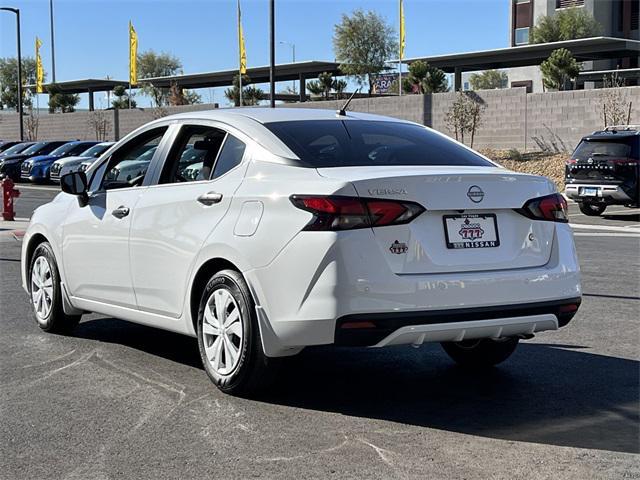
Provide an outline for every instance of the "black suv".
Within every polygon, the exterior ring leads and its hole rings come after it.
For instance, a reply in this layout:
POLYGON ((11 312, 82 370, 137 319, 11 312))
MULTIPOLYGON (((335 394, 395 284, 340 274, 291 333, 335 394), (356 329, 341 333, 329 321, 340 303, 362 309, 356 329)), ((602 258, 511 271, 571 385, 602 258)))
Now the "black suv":
POLYGON ((565 170, 566 196, 578 202, 581 212, 590 216, 597 216, 603 213, 608 205, 623 205, 629 207, 637 207, 639 203, 640 187, 640 126, 619 126, 617 127, 608 127, 603 131, 598 131, 583 138, 567 162, 565 170))

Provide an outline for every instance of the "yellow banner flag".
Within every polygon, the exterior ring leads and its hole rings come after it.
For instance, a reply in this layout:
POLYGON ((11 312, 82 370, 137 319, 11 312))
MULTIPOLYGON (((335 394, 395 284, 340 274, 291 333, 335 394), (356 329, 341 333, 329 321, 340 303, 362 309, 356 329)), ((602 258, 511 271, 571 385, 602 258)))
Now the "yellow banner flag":
POLYGON ((138 37, 133 25, 130 20, 129 25, 129 82, 131 86, 137 85, 137 59, 138 37))
POLYGON ((400 4, 399 8, 400 12, 400 24, 399 33, 400 37, 399 50, 399 55, 401 61, 404 57, 405 49, 405 20, 404 13, 403 0, 399 0, 400 4))
POLYGON ((40 53, 40 49, 42 45, 42 41, 36 36, 35 46, 36 68, 36 93, 43 93, 44 70, 40 53))
POLYGON ((245 44, 242 26, 241 17, 240 0, 238 0, 237 4, 238 28, 239 55, 239 66, 240 74, 242 75, 246 74, 247 62, 246 55, 245 44))

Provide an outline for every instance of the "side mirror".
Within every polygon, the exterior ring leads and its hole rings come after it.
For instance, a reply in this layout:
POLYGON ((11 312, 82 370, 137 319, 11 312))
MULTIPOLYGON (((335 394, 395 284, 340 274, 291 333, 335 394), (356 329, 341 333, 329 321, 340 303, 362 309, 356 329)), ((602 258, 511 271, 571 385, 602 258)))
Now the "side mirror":
POLYGON ((81 206, 85 206, 88 199, 88 184, 86 174, 80 171, 76 171, 63 175, 60 179, 61 190, 66 193, 77 196, 81 206))

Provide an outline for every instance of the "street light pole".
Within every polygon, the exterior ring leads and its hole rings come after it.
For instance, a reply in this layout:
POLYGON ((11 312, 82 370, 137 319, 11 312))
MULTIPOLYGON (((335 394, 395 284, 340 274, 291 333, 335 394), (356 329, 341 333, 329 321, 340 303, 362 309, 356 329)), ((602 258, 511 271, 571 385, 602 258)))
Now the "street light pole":
POLYGON ((270 0, 269 5, 270 3, 270 70, 270 108, 275 108, 275 4, 274 6, 275 0, 270 0))
MULTIPOLYGON (((292 49, 292 62, 295 63, 296 61, 296 53, 295 43, 286 41, 279 41, 279 44, 286 45, 290 46, 292 49)), ((296 93, 296 82, 297 81, 293 80, 293 92, 296 93)))
POLYGON ((50 26, 51 46, 51 50, 52 72, 52 83, 56 83, 55 53, 54 32, 54 23, 53 4, 53 0, 50 0, 50 26))
POLYGON ((16 16, 17 49, 17 55, 18 83, 17 87, 18 97, 19 130, 20 134, 20 140, 24 141, 23 112, 22 74, 21 47, 20 18, 20 9, 9 7, 0 7, 0 10, 8 11, 14 13, 16 16))

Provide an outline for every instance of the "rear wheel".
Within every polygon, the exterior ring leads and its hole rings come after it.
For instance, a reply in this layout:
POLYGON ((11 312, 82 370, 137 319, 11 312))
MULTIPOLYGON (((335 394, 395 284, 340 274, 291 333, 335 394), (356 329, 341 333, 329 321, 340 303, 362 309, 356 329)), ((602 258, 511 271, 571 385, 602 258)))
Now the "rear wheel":
POLYGON ((63 309, 62 296, 59 273, 51 245, 46 241, 37 246, 31 261, 29 273, 29 288, 35 315, 39 327, 45 331, 55 333, 66 333, 75 327, 80 321, 81 315, 66 315, 63 309))
POLYGON ((220 390, 226 393, 237 395, 248 395, 264 388, 273 380, 278 359, 269 358, 264 354, 253 300, 244 279, 238 272, 231 270, 222 270, 211 277, 203 292, 199 308, 197 330, 200 355, 207 374, 220 390))
POLYGON ((459 342, 444 342, 441 344, 446 353, 457 363, 465 367, 474 368, 484 368, 499 364, 509 358, 516 348, 519 342, 519 338, 510 338, 490 339, 478 339, 459 342))
POLYGON ((602 214, 606 209, 606 205, 602 204, 597 204, 586 202, 579 203, 579 208, 582 213, 588 216, 598 216, 602 214))

